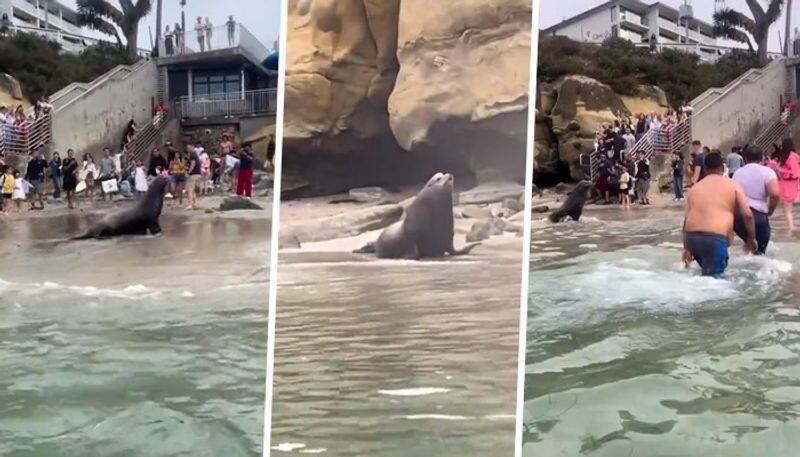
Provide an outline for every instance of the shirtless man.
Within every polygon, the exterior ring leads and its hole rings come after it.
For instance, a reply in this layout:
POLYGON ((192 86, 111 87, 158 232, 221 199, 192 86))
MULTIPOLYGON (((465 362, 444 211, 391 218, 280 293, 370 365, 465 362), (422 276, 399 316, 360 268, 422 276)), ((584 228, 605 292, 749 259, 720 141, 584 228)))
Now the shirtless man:
POLYGON ((694 259, 700 264, 703 276, 721 277, 727 266, 728 256, 727 249, 733 243, 734 230, 734 216, 737 211, 741 214, 746 229, 746 247, 749 253, 757 252, 754 218, 742 187, 735 181, 723 176, 724 168, 721 154, 714 152, 705 155, 705 167, 707 174, 703 179, 693 186, 687 197, 683 233, 684 247, 683 260, 687 268, 694 259))

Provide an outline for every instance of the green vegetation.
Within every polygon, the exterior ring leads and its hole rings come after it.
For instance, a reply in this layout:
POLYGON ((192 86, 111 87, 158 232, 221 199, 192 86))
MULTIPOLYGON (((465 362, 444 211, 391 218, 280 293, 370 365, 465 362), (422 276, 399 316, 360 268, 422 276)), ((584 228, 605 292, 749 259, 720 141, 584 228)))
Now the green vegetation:
POLYGON ((125 44, 129 59, 135 59, 138 51, 138 33, 140 21, 149 14, 152 8, 152 0, 136 0, 135 4, 132 0, 119 0, 115 2, 107 0, 77 0, 79 19, 80 24, 116 38, 118 44, 123 44, 117 29, 122 31, 126 40, 125 44), (120 8, 114 5, 118 3, 120 8))
POLYGON ((601 45, 579 43, 564 37, 540 37, 538 47, 538 61, 537 78, 539 82, 547 83, 569 74, 585 75, 609 85, 616 92, 623 95, 635 95, 640 84, 657 85, 666 93, 670 104, 675 107, 697 96, 709 88, 724 86, 750 68, 759 67, 757 54, 746 51, 737 51, 724 56, 714 64, 702 63, 697 55, 668 49, 660 53, 651 53, 647 48, 636 48, 632 42, 622 39, 609 39, 601 45))
POLYGON ((19 81, 27 98, 32 101, 55 92, 73 82, 88 82, 101 75, 117 65, 130 63, 125 48, 117 45, 104 43, 88 48, 79 55, 61 53, 60 46, 56 43, 34 35, 19 33, 10 38, 0 40, 0 72, 10 74, 19 81))
POLYGON ((758 60, 764 66, 767 62, 769 31, 771 26, 780 16, 785 0, 769 0, 766 10, 755 0, 751 0, 747 3, 753 17, 753 19, 740 12, 730 8, 723 8, 714 13, 714 36, 721 37, 747 44, 751 51, 757 49, 758 60), (754 47, 751 37, 755 41, 756 47, 754 47))

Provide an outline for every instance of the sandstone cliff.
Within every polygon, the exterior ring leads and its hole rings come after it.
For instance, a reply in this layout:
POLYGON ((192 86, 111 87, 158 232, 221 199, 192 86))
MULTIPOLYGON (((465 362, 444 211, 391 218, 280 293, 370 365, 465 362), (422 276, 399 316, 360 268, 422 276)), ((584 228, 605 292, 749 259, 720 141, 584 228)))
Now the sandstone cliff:
POLYGON ((284 136, 284 167, 288 172, 300 173, 320 192, 334 192, 361 185, 388 185, 425 179, 435 170, 453 171, 461 183, 500 178, 520 178, 524 175, 531 18, 530 0, 467 0, 459 3, 409 0, 289 0, 289 10, 284 136))
POLYGON ((608 86, 587 76, 571 75, 562 78, 551 84, 540 84, 537 89, 535 134, 534 141, 534 179, 541 183, 552 181, 556 182, 568 179, 579 180, 585 177, 580 164, 580 155, 594 150, 595 135, 601 123, 612 123, 619 116, 625 116, 655 112, 662 114, 666 111, 668 103, 664 92, 653 86, 640 86, 637 96, 619 96, 608 86))

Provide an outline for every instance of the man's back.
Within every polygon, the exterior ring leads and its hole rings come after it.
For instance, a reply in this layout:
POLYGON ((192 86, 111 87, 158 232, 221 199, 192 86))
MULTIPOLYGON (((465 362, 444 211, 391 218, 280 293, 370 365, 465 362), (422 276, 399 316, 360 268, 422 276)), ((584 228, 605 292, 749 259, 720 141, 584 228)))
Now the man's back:
POLYGON ((731 152, 726 158, 726 161, 728 168, 731 172, 734 172, 743 166, 744 162, 742 156, 735 152, 731 152))
POLYGON ((717 174, 710 174, 693 186, 687 196, 686 209, 686 232, 708 232, 728 236, 733 230, 734 211, 737 203, 737 189, 741 191, 739 185, 734 181, 717 174))
POLYGON ((777 179, 777 175, 771 168, 755 163, 751 163, 742 167, 734 173, 733 178, 742 188, 748 200, 750 207, 763 213, 768 213, 768 203, 769 195, 767 189, 767 183, 777 179))

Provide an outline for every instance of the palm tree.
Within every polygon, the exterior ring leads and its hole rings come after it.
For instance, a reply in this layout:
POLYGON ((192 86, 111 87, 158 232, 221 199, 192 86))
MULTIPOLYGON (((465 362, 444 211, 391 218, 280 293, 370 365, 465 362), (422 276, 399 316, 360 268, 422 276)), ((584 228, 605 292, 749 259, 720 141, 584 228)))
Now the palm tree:
POLYGON ((77 0, 79 19, 80 24, 96 30, 102 33, 114 36, 119 44, 123 45, 118 30, 125 36, 127 54, 130 61, 135 61, 137 57, 138 45, 138 34, 139 22, 152 10, 152 0, 136 0, 135 5, 133 0, 118 0, 121 9, 112 4, 110 0, 77 0))
POLYGON ((779 18, 783 6, 786 0, 768 0, 766 11, 757 0, 745 0, 752 14, 751 18, 740 12, 730 8, 722 8, 714 14, 714 37, 720 37, 747 44, 750 50, 756 53, 761 64, 765 65, 767 61, 769 30, 772 24, 779 18))

